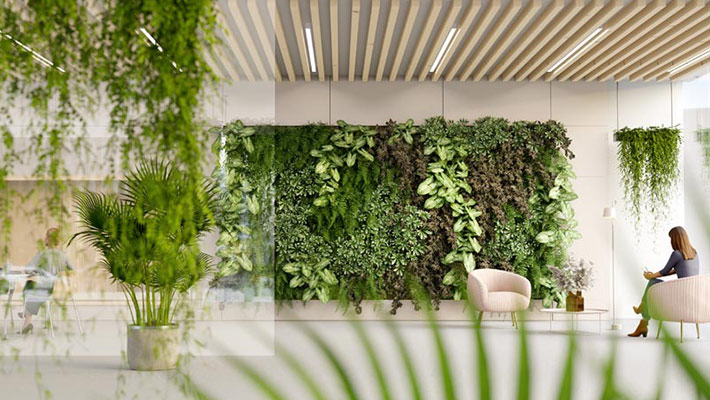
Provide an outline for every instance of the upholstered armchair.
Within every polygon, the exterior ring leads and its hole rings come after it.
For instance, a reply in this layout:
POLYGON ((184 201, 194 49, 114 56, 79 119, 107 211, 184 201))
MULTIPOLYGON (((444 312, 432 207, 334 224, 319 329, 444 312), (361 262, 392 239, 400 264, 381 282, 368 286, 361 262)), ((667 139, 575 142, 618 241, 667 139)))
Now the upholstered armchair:
POLYGON ((698 275, 664 282, 653 285, 649 290, 647 299, 650 317, 659 321, 658 331, 656 337, 659 337, 663 321, 680 322, 680 340, 683 341, 683 323, 695 323, 697 336, 700 339, 699 323, 710 323, 710 275, 698 275))
POLYGON ((510 272, 492 269, 478 269, 470 272, 467 283, 467 288, 469 299, 474 308, 479 311, 478 320, 480 324, 484 312, 500 312, 511 313, 513 324, 517 329, 517 318, 516 313, 527 309, 530 303, 531 291, 531 284, 526 278, 510 272))

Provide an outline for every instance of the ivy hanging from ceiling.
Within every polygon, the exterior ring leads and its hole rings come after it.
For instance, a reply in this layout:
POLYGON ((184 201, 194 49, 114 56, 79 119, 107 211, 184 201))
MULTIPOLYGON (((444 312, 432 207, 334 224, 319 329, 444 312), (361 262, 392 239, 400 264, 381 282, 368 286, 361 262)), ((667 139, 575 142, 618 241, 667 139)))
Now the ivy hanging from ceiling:
MULTIPOLYGON (((101 2, 67 0, 0 0, 0 81, 4 82, 0 96, 0 134, 3 146, 0 156, 0 190, 3 194, 0 208, 4 248, 0 260, 6 258, 11 224, 12 199, 17 197, 7 179, 17 172, 17 166, 34 165, 31 175, 38 188, 44 187, 51 195, 38 208, 60 222, 67 220, 68 212, 62 200, 70 172, 66 165, 66 159, 77 160, 81 165, 91 150, 86 138, 97 128, 87 126, 87 119, 100 108, 110 113, 109 146, 99 150, 107 156, 100 162, 117 166, 112 171, 117 176, 132 163, 148 154, 153 157, 157 154, 172 160, 187 171, 195 183, 201 182, 205 135, 199 120, 200 100, 216 79, 203 58, 205 47, 215 42, 215 10, 212 0, 179 1, 169 0, 128 1, 108 0, 101 2), (17 142, 17 137, 29 138, 28 145, 17 142)), ((84 170, 89 171, 96 166, 83 164, 84 170)))
POLYGON ((548 304, 561 298, 553 285, 547 265, 563 267, 570 244, 579 237, 571 203, 576 197, 571 185, 574 175, 568 160, 573 156, 569 150, 570 141, 563 126, 555 122, 510 122, 497 118, 482 118, 470 124, 465 121, 452 122, 437 116, 416 127, 411 120, 401 123, 390 121, 382 126, 358 126, 339 121, 336 126, 314 125, 301 126, 249 127, 236 120, 219 129, 214 151, 221 155, 214 175, 223 189, 217 222, 220 227, 221 277, 239 276, 254 280, 274 273, 276 296, 279 300, 339 300, 360 310, 360 303, 367 299, 393 299, 393 312, 420 287, 436 306, 441 300, 465 298, 467 273, 476 268, 498 268, 512 271, 530 278, 535 296, 548 304), (273 211, 258 206, 269 206, 273 200, 273 211), (273 260, 258 254, 274 254, 273 260))
POLYGON ((672 197, 675 193, 679 178, 679 157, 681 142, 681 133, 679 129, 670 127, 631 128, 626 127, 616 131, 615 136, 618 146, 618 158, 622 184, 624 189, 624 200, 639 232, 651 221, 653 228, 667 215, 672 197))

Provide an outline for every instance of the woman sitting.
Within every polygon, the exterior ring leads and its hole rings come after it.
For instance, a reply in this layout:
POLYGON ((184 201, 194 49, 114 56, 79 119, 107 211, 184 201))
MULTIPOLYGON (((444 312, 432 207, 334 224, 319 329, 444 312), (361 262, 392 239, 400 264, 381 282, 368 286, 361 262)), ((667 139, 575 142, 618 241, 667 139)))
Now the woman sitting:
POLYGON ((25 268, 25 272, 29 275, 28 280, 24 288, 23 293, 25 300, 25 311, 22 313, 18 313, 20 317, 26 319, 21 334, 31 333, 33 329, 32 323, 32 316, 38 314, 39 307, 47 301, 53 290, 55 281, 58 274, 66 270, 70 270, 74 269, 65 253, 56 247, 60 245, 59 230, 56 228, 51 228, 46 233, 44 241, 46 248, 38 252, 35 256, 25 268))
POLYGON ((636 314, 642 314, 642 319, 634 332, 627 335, 632 337, 647 336, 650 317, 647 299, 648 290, 653 285, 664 281, 658 277, 676 274, 678 278, 683 278, 698 275, 699 271, 699 258, 696 250, 692 247, 687 233, 683 227, 677 226, 670 230, 669 235, 673 251, 665 267, 661 270, 657 272, 644 271, 643 276, 649 281, 646 287, 639 307, 634 306, 633 309, 636 314))

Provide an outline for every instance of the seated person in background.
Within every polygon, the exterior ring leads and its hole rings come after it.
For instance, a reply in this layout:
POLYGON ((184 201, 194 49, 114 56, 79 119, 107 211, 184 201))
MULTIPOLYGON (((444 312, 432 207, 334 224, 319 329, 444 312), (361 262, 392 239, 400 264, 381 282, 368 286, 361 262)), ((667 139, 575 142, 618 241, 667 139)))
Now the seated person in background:
POLYGON ((26 318, 21 333, 24 334, 31 333, 33 328, 32 323, 32 316, 38 314, 39 307, 47 301, 54 288, 54 283, 58 274, 68 270, 74 269, 65 253, 58 249, 60 242, 60 236, 58 228, 50 228, 47 232, 44 240, 45 248, 37 253, 25 268, 25 272, 30 275, 24 288, 23 293, 25 300, 25 311, 19 314, 21 318, 26 318))
POLYGON ((691 244, 687 233, 683 227, 678 226, 671 229, 669 233, 671 244, 673 250, 667 263, 663 269, 657 272, 653 272, 646 270, 643 274, 644 278, 649 281, 646 287, 639 307, 634 306, 633 309, 636 314, 642 314, 642 319, 634 332, 628 334, 628 336, 637 337, 642 335, 646 337, 648 330, 648 323, 650 316, 647 301, 647 294, 650 287, 655 284, 663 282, 659 277, 673 275, 677 275, 678 278, 682 278, 699 275, 699 258, 697 252, 691 244))

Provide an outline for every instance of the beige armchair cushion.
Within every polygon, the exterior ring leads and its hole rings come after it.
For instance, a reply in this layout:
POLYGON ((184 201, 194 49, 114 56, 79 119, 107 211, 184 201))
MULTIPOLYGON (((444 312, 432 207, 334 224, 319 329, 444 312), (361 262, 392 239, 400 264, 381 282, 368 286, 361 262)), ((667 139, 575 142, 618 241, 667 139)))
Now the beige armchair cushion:
POLYGON ((487 312, 516 312, 526 310, 529 306, 531 294, 531 284, 527 279, 521 276, 510 272, 492 269, 478 269, 470 272, 467 283, 468 295, 472 304, 477 310, 487 312))
POLYGON ((710 322, 710 275, 699 275, 695 276, 663 282, 651 286, 648 293, 648 305, 651 318, 661 321, 701 323, 710 322))

